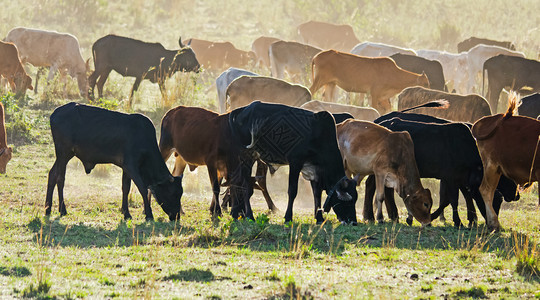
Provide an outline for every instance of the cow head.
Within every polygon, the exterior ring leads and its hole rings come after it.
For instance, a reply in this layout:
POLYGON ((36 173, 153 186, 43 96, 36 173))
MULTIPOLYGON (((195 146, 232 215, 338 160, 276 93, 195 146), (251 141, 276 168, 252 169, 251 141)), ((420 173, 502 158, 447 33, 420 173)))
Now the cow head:
POLYGON ((11 147, 8 147, 0 149, 0 174, 4 174, 6 173, 7 163, 11 160, 12 156, 12 149, 11 147))
POLYGON ((197 61, 196 56, 193 50, 188 47, 184 47, 177 52, 171 65, 171 74, 178 71, 187 72, 193 71, 194 72, 199 72, 200 66, 199 62, 197 61))
POLYGON ((174 221, 180 218, 181 206, 181 198, 183 193, 182 182, 182 176, 176 177, 171 176, 169 179, 163 182, 152 185, 150 189, 155 198, 158 203, 169 217, 170 221, 174 221))
POLYGON ((355 225, 357 224, 356 211, 355 205, 358 197, 356 188, 357 182, 355 179, 350 179, 345 176, 336 183, 328 193, 327 198, 323 206, 324 212, 329 212, 331 207, 333 209, 338 219, 339 220, 344 223, 355 225))
MULTIPOLYGON (((417 219, 423 226, 428 225, 431 221, 431 209, 433 202, 430 190, 428 189, 421 188, 411 195, 407 195, 404 201, 407 209, 410 215, 417 219)), ((413 222, 411 218, 408 223, 413 222)))
POLYGON ((15 84, 17 92, 18 93, 22 93, 24 96, 26 89, 33 90, 32 81, 31 77, 30 77, 25 73, 19 73, 14 79, 15 84))

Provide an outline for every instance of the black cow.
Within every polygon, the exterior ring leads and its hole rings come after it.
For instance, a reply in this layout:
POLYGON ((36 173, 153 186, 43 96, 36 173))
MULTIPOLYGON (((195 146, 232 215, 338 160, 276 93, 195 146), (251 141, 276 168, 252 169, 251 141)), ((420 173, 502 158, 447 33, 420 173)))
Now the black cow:
POLYGON ((189 71, 198 71, 200 66, 192 49, 183 45, 180 38, 179 40, 180 50, 167 50, 159 43, 149 43, 125 37, 113 35, 108 35, 99 39, 93 44, 92 48, 95 70, 89 77, 90 96, 94 97, 94 88, 97 79, 97 84, 99 97, 103 97, 103 87, 111 71, 114 70, 123 76, 135 77, 136 79, 130 94, 129 101, 130 106, 132 99, 134 93, 138 88, 143 79, 147 79, 154 83, 158 83, 163 96, 165 93, 165 80, 178 71, 188 72, 189 71))
POLYGON ((481 38, 473 37, 471 37, 457 44, 457 47, 458 53, 469 51, 470 49, 479 44, 490 45, 492 45, 506 48, 515 51, 516 49, 513 43, 509 41, 499 41, 481 38))
MULTIPOLYGON (((477 221, 476 212, 472 200, 475 200, 480 211, 485 217, 485 205, 478 190, 483 174, 482 164, 475 141, 470 131, 471 124, 457 123, 452 123, 446 120, 424 115, 408 113, 393 112, 393 113, 379 117, 375 122, 394 131, 408 131, 413 139, 415 150, 415 156, 421 178, 434 178, 441 179, 440 186, 440 206, 432 215, 432 220, 436 219, 450 203, 453 209, 453 219, 455 226, 461 226, 461 221, 457 212, 458 194, 460 189, 465 198, 467 206, 469 225, 477 221)), ((501 177, 498 188, 507 201, 517 200, 516 193, 516 185, 506 177, 501 177)), ((366 193, 365 210, 368 218, 373 215, 373 210, 370 205, 374 192, 374 180, 369 178, 366 184, 366 193)), ((392 219, 397 219, 397 210, 393 198, 393 194, 391 190, 385 193, 387 200, 387 209, 392 219)), ((502 202, 502 196, 498 193, 494 199, 497 213, 502 202)))
POLYGON ((540 61, 513 56, 500 55, 490 58, 484 62, 483 69, 483 78, 482 85, 484 88, 484 80, 487 70, 488 90, 486 98, 490 104, 492 113, 496 113, 500 94, 503 88, 510 88, 521 93, 531 93, 531 91, 540 91, 540 61))
POLYGON ((518 114, 522 116, 526 116, 531 117, 537 119, 540 114, 540 93, 536 93, 529 95, 521 99, 521 103, 518 108, 518 114))
POLYGON ((391 56, 390 56, 400 68, 419 74, 425 73, 428 78, 430 84, 430 88, 443 91, 447 91, 442 66, 439 61, 435 60, 430 60, 419 56, 397 53, 391 56))
MULTIPOLYGON (((335 121, 331 114, 325 111, 315 113, 306 110, 279 104, 263 103, 258 100, 249 105, 232 111, 229 117, 229 126, 235 141, 245 149, 239 165, 237 160, 228 164, 228 179, 231 183, 231 196, 233 200, 233 208, 231 212, 233 217, 237 217, 239 209, 238 204, 243 202, 245 215, 249 218, 253 218, 249 198, 254 191, 249 181, 254 160, 258 158, 270 165, 289 165, 289 171, 288 204, 285 216, 285 222, 292 221, 293 213, 293 203, 297 194, 299 173, 303 172, 303 177, 311 181, 315 205, 315 217, 318 223, 323 222, 321 207, 321 198, 322 190, 326 191, 328 195, 323 207, 325 213, 333 208, 339 220, 343 222, 356 224, 356 216, 355 205, 357 199, 356 180, 346 178, 341 155, 337 143, 335 121)), ((234 160, 234 156, 228 156, 234 160)))
POLYGON ((71 102, 56 109, 50 116, 50 125, 55 147, 56 159, 49 173, 45 206, 46 210, 46 215, 50 215, 51 211, 54 186, 58 186, 59 206, 59 211, 61 215, 67 214, 64 202, 63 192, 67 162, 76 155, 81 161, 88 175, 96 164, 111 163, 121 167, 123 171, 122 178, 122 211, 126 220, 131 218, 128 206, 128 197, 132 179, 143 197, 146 220, 152 220, 153 216, 147 194, 149 190, 153 193, 159 204, 172 221, 178 219, 181 208, 180 200, 183 191, 181 185, 182 177, 173 177, 168 170, 158 148, 155 129, 151 121, 146 117, 140 114, 126 114, 71 102))

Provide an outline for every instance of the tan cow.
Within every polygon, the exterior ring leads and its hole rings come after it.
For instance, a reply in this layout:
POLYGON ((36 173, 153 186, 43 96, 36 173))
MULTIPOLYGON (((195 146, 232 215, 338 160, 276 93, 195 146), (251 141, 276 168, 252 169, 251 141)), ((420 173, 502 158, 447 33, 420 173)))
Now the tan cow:
POLYGON ((411 87, 403 90, 398 96, 398 109, 399 111, 435 100, 445 99, 448 103, 448 107, 445 109, 424 108, 416 109, 412 112, 445 119, 457 122, 468 122, 473 123, 484 116, 488 116, 492 114, 490 107, 486 99, 481 96, 476 94, 464 95, 448 93, 442 91, 423 88, 424 87, 411 87))
POLYGON ((311 100, 311 94, 307 88, 301 85, 291 84, 283 80, 262 76, 247 76, 243 75, 231 82, 227 90, 226 95, 229 104, 228 111, 249 104, 255 100, 260 100, 265 102, 278 103, 297 107, 311 100))
POLYGON ((322 51, 322 49, 308 45, 292 41, 278 41, 271 44, 268 51, 272 70, 272 76, 277 78, 284 79, 284 74, 286 70, 292 80, 290 81, 299 82, 303 84, 308 84, 308 75, 311 68, 311 62, 313 57, 318 53, 322 51))
POLYGON ((296 27, 301 38, 300 42, 318 47, 322 49, 335 49, 341 51, 350 51, 354 46, 360 42, 354 33, 353 28, 349 25, 340 25, 316 21, 309 21, 296 27))
POLYGON ((351 105, 340 104, 315 100, 312 100, 300 106, 301 108, 309 110, 315 112, 323 111, 327 111, 333 114, 342 113, 347 113, 351 114, 354 118, 358 120, 373 121, 381 116, 375 109, 368 107, 362 107, 351 105))
MULTIPOLYGON (((76 78, 81 97, 86 97, 88 92, 87 73, 89 71, 88 60, 85 64, 81 54, 78 39, 73 35, 66 33, 61 33, 54 31, 50 31, 19 27, 11 30, 4 39, 17 45, 22 63, 29 63, 36 67, 49 67, 50 69, 47 80, 51 81, 58 70, 65 81, 65 73, 69 74, 72 78, 76 78)), ((36 93, 40 71, 36 75, 36 93)))
POLYGON ((349 119, 337 125, 337 135, 340 151, 342 155, 346 174, 349 178, 353 174, 359 183, 365 176, 375 174, 376 190, 377 220, 383 223, 382 205, 384 198, 384 191, 385 187, 393 188, 403 198, 409 214, 415 217, 424 226, 431 222, 430 210, 433 202, 430 191, 422 186, 418 169, 416 165, 413 142, 408 132, 394 132, 371 122, 349 119))
POLYGON ((280 39, 272 37, 261 36, 255 40, 252 44, 252 51, 255 55, 257 64, 260 67, 264 66, 269 69, 271 68, 269 54, 269 48, 271 44, 275 42, 280 40, 280 39))
POLYGON ((255 59, 255 54, 251 51, 245 51, 237 49, 231 42, 215 42, 204 40, 191 38, 186 41, 187 45, 191 47, 195 53, 199 64, 208 70, 215 71, 223 71, 229 67, 244 68, 248 67, 255 59))
POLYGON ((1 102, 0 103, 0 174, 5 174, 6 172, 7 163, 11 160, 12 156, 12 148, 7 146, 7 140, 5 128, 5 122, 4 108, 1 102))
POLYGON ((25 71, 22 65, 17 47, 12 43, 6 43, 0 41, 0 76, 4 77, 9 83, 12 91, 16 93, 18 97, 19 96, 24 96, 26 89, 33 89, 31 82, 32 81, 25 71))
POLYGON ((333 96, 336 85, 348 92, 365 93, 370 93, 372 106, 381 114, 385 114, 391 110, 390 98, 399 93, 405 88, 418 85, 422 86, 429 87, 429 82, 426 75, 413 73, 399 68, 392 59, 385 57, 369 58, 332 50, 329 50, 318 53, 312 60, 312 76, 313 82, 310 90, 313 96, 324 85, 324 101, 333 102, 333 96))

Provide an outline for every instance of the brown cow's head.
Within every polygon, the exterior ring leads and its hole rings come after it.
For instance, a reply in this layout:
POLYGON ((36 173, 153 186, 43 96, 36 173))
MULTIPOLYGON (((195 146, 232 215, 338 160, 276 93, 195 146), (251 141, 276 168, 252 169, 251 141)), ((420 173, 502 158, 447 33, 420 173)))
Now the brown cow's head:
POLYGON ((31 77, 30 77, 25 73, 18 73, 20 74, 16 75, 14 80, 15 82, 17 93, 25 93, 26 89, 33 90, 32 81, 31 77))
MULTIPOLYGON (((429 189, 419 189, 413 194, 407 196, 404 200, 407 209, 410 215, 414 216, 423 226, 428 225, 431 221, 431 209, 433 202, 430 191, 429 189)), ((409 216, 406 223, 412 224, 412 218, 409 216)))
POLYGON ((7 163, 11 160, 12 156, 12 148, 10 147, 6 147, 8 148, 4 148, 0 149, 0 174, 5 174, 6 172, 7 163))

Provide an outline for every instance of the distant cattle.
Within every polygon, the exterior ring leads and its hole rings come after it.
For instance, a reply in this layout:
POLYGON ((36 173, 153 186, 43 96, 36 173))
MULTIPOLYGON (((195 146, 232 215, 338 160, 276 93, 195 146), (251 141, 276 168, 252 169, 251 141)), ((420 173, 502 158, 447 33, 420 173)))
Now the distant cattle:
POLYGON ((122 168, 122 211, 126 220, 131 218, 128 205, 128 198, 132 179, 143 198, 146 220, 152 220, 153 216, 147 193, 149 189, 171 221, 178 219, 181 208, 180 201, 182 194, 181 177, 172 177, 158 149, 155 129, 150 119, 140 114, 126 114, 71 102, 55 109, 50 118, 50 126, 55 147, 56 159, 49 173, 45 206, 47 216, 51 213, 53 193, 56 185, 58 189, 59 205, 59 211, 61 215, 67 215, 63 194, 66 169, 67 163, 75 156, 80 159, 87 174, 98 164, 112 163, 122 168))
POLYGON ((314 46, 325 50, 332 49, 349 52, 354 46, 360 42, 354 33, 353 28, 349 25, 338 25, 324 22, 314 21, 308 21, 308 22, 301 24, 297 27, 298 33, 300 36, 300 42, 314 46))
POLYGON ((165 96, 165 80, 171 76, 176 72, 181 71, 185 72, 192 71, 198 72, 200 66, 192 49, 184 46, 179 39, 180 50, 167 50, 159 43, 147 43, 142 41, 120 36, 112 35, 108 35, 99 39, 93 44, 92 51, 94 60, 95 70, 89 77, 90 97, 94 97, 94 88, 97 80, 97 85, 99 97, 103 98, 103 87, 111 71, 114 70, 123 76, 135 77, 136 79, 132 88, 129 99, 129 106, 131 106, 133 95, 138 88, 143 79, 147 79, 154 83, 158 83, 162 96, 165 96))
POLYGON ((261 36, 255 40, 252 44, 252 50, 255 55, 257 64, 260 67, 265 67, 269 69, 271 68, 269 54, 269 48, 272 43, 280 40, 280 39, 272 37, 261 36))
POLYGON ((307 88, 301 85, 291 84, 282 80, 274 78, 262 76, 246 76, 244 75, 237 78, 230 83, 226 93, 228 100, 229 106, 228 110, 232 110, 242 106, 247 105, 256 100, 274 103, 279 103, 294 106, 299 106, 311 100, 311 94, 307 88))
POLYGON ((444 91, 447 91, 443 70, 442 66, 439 61, 427 59, 419 56, 397 53, 390 56, 395 62, 397 66, 405 70, 415 73, 420 74, 425 73, 429 81, 431 90, 432 89, 444 91))
MULTIPOLYGON (((50 68, 47 80, 51 81, 58 70, 63 78, 66 73, 77 80, 79 90, 81 97, 87 97, 88 88, 87 75, 89 68, 88 64, 83 59, 81 53, 78 39, 74 36, 68 33, 60 33, 55 31, 51 31, 19 27, 11 30, 6 36, 5 41, 12 42, 17 45, 22 63, 29 63, 37 67, 48 67, 50 68)), ((37 87, 39 78, 39 71, 37 72, 35 84, 37 93, 37 87)))
POLYGON ((508 108, 506 113, 485 117, 476 122, 472 128, 472 132, 477 142, 484 169, 484 174, 480 188, 480 192, 485 202, 487 215, 486 222, 490 229, 498 230, 500 226, 496 212, 493 207, 492 200, 497 181, 503 175, 511 179, 517 184, 527 186, 540 179, 540 159, 537 154, 539 146, 540 134, 540 124, 538 120, 527 117, 513 115, 517 104, 517 99, 516 95, 511 95, 508 108))
POLYGON ((481 38, 473 37, 471 37, 457 44, 457 49, 458 53, 469 51, 470 49, 479 44, 490 45, 498 46, 501 47, 509 49, 515 51, 516 49, 513 43, 508 41, 499 41, 481 38))
POLYGON ((398 110, 402 110, 408 108, 435 100, 446 100, 448 103, 448 107, 439 109, 427 108, 418 109, 413 112, 428 115, 458 122, 469 122, 473 123, 482 117, 491 115, 490 107, 487 101, 481 96, 476 94, 464 95, 455 94, 419 87, 411 87, 403 90, 398 96, 398 110))
POLYGON ((9 161, 11 160, 13 151, 11 147, 8 147, 5 126, 5 117, 3 104, 0 101, 0 174, 5 174, 6 172, 6 168, 9 161))
POLYGON ((322 51, 322 49, 301 43, 290 41, 278 41, 271 44, 269 50, 269 54, 272 72, 272 76, 277 78, 284 79, 284 74, 286 70, 293 82, 298 82, 306 85, 308 81, 308 74, 310 74, 312 58, 318 53, 322 51))
POLYGON ((409 55, 417 55, 415 50, 408 48, 404 48, 392 45, 389 45, 381 43, 368 42, 364 42, 356 45, 350 52, 352 54, 369 57, 388 57, 397 53, 409 55))
POLYGON ((232 81, 239 77, 243 75, 254 76, 260 76, 257 74, 246 70, 234 68, 231 67, 219 75, 216 80, 216 84, 218 99, 218 108, 220 113, 225 113, 227 109, 226 106, 226 92, 229 85, 232 81))
POLYGON ((421 86, 429 87, 429 82, 427 76, 414 73, 399 68, 393 60, 387 57, 371 58, 359 56, 334 50, 322 51, 314 57, 312 61, 312 73, 313 83, 309 90, 313 94, 324 86, 324 97, 325 101, 333 102, 334 87, 338 86, 348 92, 367 93, 371 94, 372 105, 379 113, 385 113, 391 111, 390 98, 397 94, 407 87, 420 85, 421 86))
POLYGON ((377 210, 377 221, 383 222, 382 204, 384 199, 384 191, 385 187, 393 188, 403 198, 410 216, 414 216, 422 225, 428 225, 431 221, 430 211, 433 203, 430 191, 422 186, 415 160, 413 142, 408 132, 393 132, 383 127, 367 121, 347 120, 337 125, 337 137, 347 176, 353 175, 359 182, 365 176, 374 174, 375 178, 377 194, 376 198, 377 210))
POLYGON ((513 56, 499 55, 485 61, 483 68, 483 75, 482 86, 484 86, 484 81, 487 77, 488 89, 486 97, 491 107, 493 113, 497 112, 499 97, 502 89, 507 88, 520 92, 520 93, 527 92, 527 93, 540 91, 540 61, 513 56))
POLYGON ((440 62, 443 68, 444 77, 448 87, 449 82, 457 92, 462 94, 467 92, 468 74, 468 66, 467 53, 454 54, 445 51, 431 50, 418 50, 417 52, 418 56, 432 60, 436 60, 440 62))
POLYGON ((315 100, 312 100, 300 106, 300 108, 306 109, 315 112, 323 111, 327 111, 333 114, 342 113, 348 113, 352 115, 355 119, 369 121, 373 121, 381 115, 374 109, 369 107, 362 107, 351 105, 340 104, 315 100))
POLYGON ((519 105, 518 110, 518 114, 522 116, 527 116, 536 119, 540 116, 540 93, 535 93, 533 94, 532 94, 522 98, 519 105))
POLYGON ((4 77, 9 83, 12 91, 16 93, 17 97, 24 96, 27 88, 31 90, 34 88, 31 83, 31 79, 25 71, 20 60, 18 50, 16 46, 12 43, 6 43, 0 41, 0 77, 4 77))
MULTIPOLYGON (((474 92, 474 88, 476 85, 476 81, 477 77, 481 74, 485 61, 492 57, 502 54, 509 56, 514 56, 518 57, 525 58, 524 53, 515 51, 512 51, 501 47, 480 44, 470 49, 467 53, 468 69, 469 74, 468 77, 469 79, 467 88, 467 92, 470 93, 474 92)), ((476 92, 480 92, 479 88, 476 92)))
MULTIPOLYGON (((248 106, 239 108, 231 112, 229 118, 229 127, 235 143, 245 149, 246 155, 239 159, 238 156, 229 155, 228 174, 227 180, 231 185, 231 195, 236 205, 243 204, 246 217, 253 218, 253 214, 249 203, 253 190, 249 181, 253 163, 257 157, 271 166, 284 165, 289 165, 289 172, 288 203, 285 215, 285 222, 292 221, 293 213, 293 204, 297 195, 298 179, 301 172, 304 178, 311 181, 314 196, 315 208, 315 217, 318 223, 324 222, 321 207, 321 201, 322 191, 325 190, 328 196, 322 208, 327 212, 332 208, 341 222, 357 224, 355 205, 357 198, 356 186, 357 182, 346 177, 336 137, 336 127, 334 118, 327 112, 314 113, 306 110, 278 104, 266 103, 255 101, 248 106)), ((237 217, 240 207, 233 207, 232 211, 233 217, 237 217)))
POLYGON ((231 42, 216 42, 192 38, 187 40, 186 39, 186 44, 192 48, 196 55, 197 59, 202 67, 208 70, 220 72, 230 67, 243 68, 247 68, 250 64, 255 62, 255 54, 251 51, 245 51, 237 49, 231 42))

